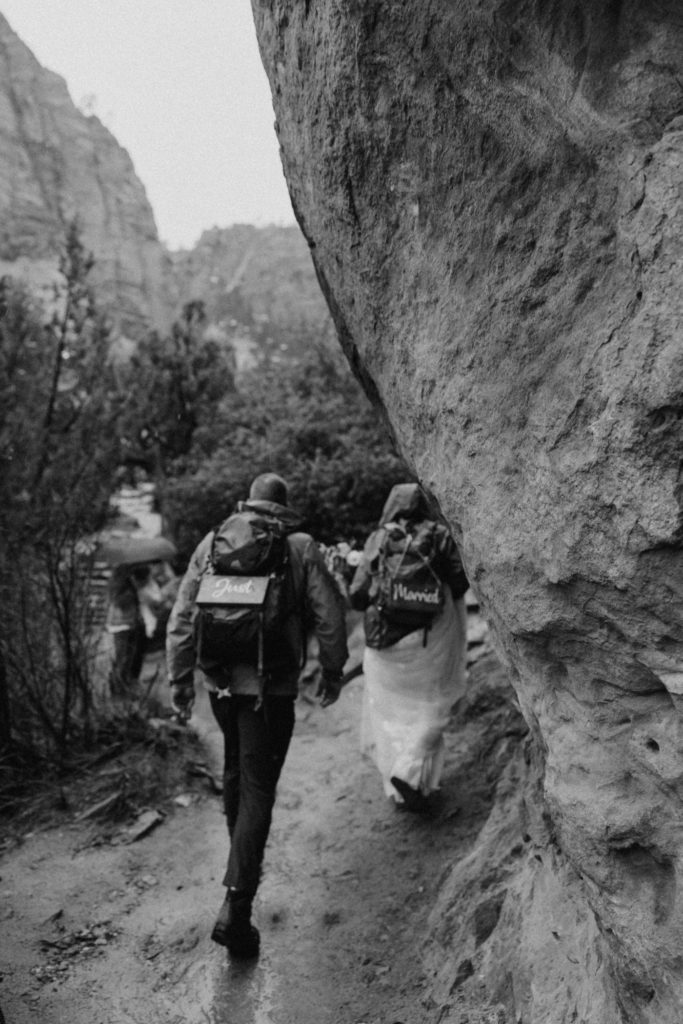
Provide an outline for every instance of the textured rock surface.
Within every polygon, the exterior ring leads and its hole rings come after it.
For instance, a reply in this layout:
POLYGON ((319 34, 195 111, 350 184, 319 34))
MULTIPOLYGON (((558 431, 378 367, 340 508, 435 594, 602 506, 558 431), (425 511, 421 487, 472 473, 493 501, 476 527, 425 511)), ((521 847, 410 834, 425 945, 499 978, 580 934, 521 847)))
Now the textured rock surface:
POLYGON ((683 583, 680 452, 683 429, 683 18, 678 0, 644 4, 629 0, 487 0, 445 3, 378 0, 252 0, 264 63, 271 81, 283 161, 294 204, 351 363, 388 414, 402 448, 438 499, 462 546, 470 578, 484 605, 536 741, 539 765, 524 787, 549 809, 549 851, 542 890, 556 906, 570 900, 581 967, 562 983, 560 950, 531 890, 503 902, 489 945, 512 915, 522 940, 496 949, 529 996, 521 1003, 512 987, 505 995, 508 1010, 536 1023, 683 1020, 683 907, 679 892, 682 840, 683 754, 680 715, 683 687, 683 583))
POLYGON ((73 104, 63 78, 42 68, 0 13, 0 258, 3 272, 21 272, 39 285, 47 280, 46 264, 56 265, 55 256, 64 238, 64 225, 76 215, 80 218, 84 241, 97 257, 92 279, 98 284, 98 295, 124 330, 134 332, 145 324, 168 325, 170 310, 164 277, 166 256, 158 238, 151 208, 128 155, 95 116, 85 116, 73 104))

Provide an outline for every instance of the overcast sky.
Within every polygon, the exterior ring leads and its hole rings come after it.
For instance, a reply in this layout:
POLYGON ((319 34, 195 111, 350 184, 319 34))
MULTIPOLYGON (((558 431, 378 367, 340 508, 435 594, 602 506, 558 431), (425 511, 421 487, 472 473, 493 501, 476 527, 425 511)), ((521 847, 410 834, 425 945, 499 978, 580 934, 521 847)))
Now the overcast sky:
POLYGON ((249 0, 0 0, 0 10, 40 63, 65 77, 74 103, 95 112, 129 152, 153 207, 161 239, 173 248, 192 246, 205 228, 236 223, 295 223, 281 168, 268 83, 259 56, 249 0))

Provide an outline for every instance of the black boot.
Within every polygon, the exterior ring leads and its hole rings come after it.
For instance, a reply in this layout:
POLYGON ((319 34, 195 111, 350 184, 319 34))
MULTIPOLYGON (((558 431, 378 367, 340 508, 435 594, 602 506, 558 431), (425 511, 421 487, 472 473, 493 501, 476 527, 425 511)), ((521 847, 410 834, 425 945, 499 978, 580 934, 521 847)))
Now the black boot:
POLYGON ((229 890, 215 923, 211 936, 213 941, 226 948, 233 957, 246 959, 258 956, 260 947, 260 936, 257 928, 250 923, 253 895, 235 890, 229 890))

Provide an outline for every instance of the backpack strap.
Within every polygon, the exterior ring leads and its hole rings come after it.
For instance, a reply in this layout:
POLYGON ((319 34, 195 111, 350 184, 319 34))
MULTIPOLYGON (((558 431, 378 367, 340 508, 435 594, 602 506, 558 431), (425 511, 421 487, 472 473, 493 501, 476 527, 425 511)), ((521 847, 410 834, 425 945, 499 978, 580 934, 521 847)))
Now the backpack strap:
POLYGON ((202 570, 202 574, 213 574, 213 563, 214 548, 217 534, 220 527, 219 525, 218 527, 214 528, 211 534, 211 542, 206 554, 204 566, 202 570))
MULTIPOLYGON (((264 662, 265 657, 264 648, 264 625, 265 613, 263 605, 258 614, 259 625, 258 630, 257 663, 258 695, 255 707, 256 712, 262 708, 268 681, 268 676, 265 671, 264 662)), ((285 535, 284 550, 282 564, 278 573, 272 572, 270 578, 279 575, 282 580, 282 585, 294 596, 293 580, 290 570, 290 554, 289 545, 285 535)), ((305 654, 302 640, 302 653, 300 657, 305 654)))
POLYGON ((400 555, 399 561, 397 566, 397 570, 401 568, 406 555, 410 547, 411 542, 412 538, 408 532, 406 532, 406 540, 405 545, 400 555))
MULTIPOLYGON (((425 556, 419 549, 415 549, 414 553, 418 556, 428 570, 437 582, 442 582, 433 567, 432 562, 436 553, 435 534, 435 524, 432 523, 430 527, 430 545, 431 549, 429 557, 425 556)), ((400 569, 414 539, 409 530, 406 530, 406 544, 401 552, 399 561, 396 570, 400 569)))
POLYGON ((263 705, 263 701, 265 694, 266 678, 264 670, 264 612, 262 607, 258 613, 259 624, 258 629, 257 666, 258 690, 258 695, 254 710, 258 711, 263 705))

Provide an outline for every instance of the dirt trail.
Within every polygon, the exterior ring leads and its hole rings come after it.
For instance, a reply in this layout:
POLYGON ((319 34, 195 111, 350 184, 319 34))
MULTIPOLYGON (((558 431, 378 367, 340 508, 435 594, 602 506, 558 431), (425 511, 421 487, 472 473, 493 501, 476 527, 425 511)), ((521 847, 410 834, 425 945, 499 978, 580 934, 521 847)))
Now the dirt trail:
MULTIPOLYGON (((458 769, 467 754, 463 735, 452 731, 439 815, 427 821, 396 810, 385 798, 375 768, 358 756, 358 739, 363 677, 349 685, 336 705, 326 710, 300 700, 294 738, 281 780, 255 917, 262 933, 262 953, 257 963, 235 964, 208 937, 220 901, 227 840, 219 797, 206 788, 192 794, 189 806, 177 805, 156 829, 136 843, 93 845, 93 831, 86 821, 30 836, 0 862, 0 1001, 8 1024, 237 1024, 409 1024, 438 1021, 440 1009, 429 1000, 429 980, 421 971, 420 946, 436 891, 451 862, 468 848, 486 813, 486 796, 458 769)), ((220 764, 221 739, 213 725, 207 700, 200 701, 195 720, 214 768, 220 764)))

